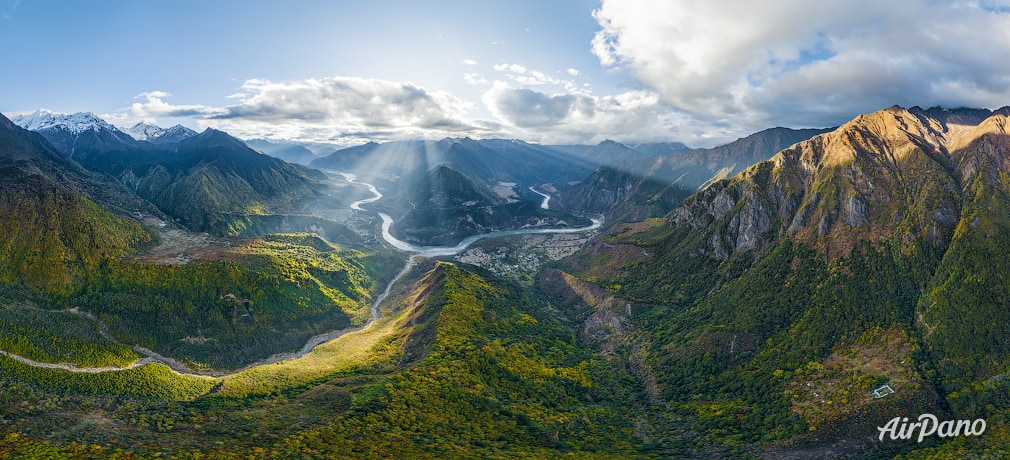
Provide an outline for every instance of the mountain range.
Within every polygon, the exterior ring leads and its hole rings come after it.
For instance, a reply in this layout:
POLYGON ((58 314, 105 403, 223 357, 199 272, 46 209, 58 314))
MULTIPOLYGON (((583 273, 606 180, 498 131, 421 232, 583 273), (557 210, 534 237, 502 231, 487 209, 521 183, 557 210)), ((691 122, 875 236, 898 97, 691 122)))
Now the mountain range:
POLYGON ((197 135, 197 132, 180 125, 175 125, 169 128, 162 128, 153 124, 145 122, 139 122, 128 129, 126 133, 130 135, 135 139, 141 141, 147 141, 156 144, 173 144, 197 135))
POLYGON ((400 177, 425 173, 438 165, 446 164, 468 176, 494 182, 514 182, 526 185, 549 183, 563 184, 582 179, 595 168, 605 164, 617 164, 628 160, 649 158, 655 151, 670 152, 682 150, 682 144, 641 144, 633 148, 611 141, 605 141, 597 145, 539 145, 518 140, 492 139, 481 140, 447 138, 437 141, 398 141, 383 143, 370 142, 363 145, 339 150, 329 155, 312 161, 309 166, 325 169, 338 169, 353 172, 362 177, 373 177, 379 174, 400 177))
MULTIPOLYGON (((1010 110, 893 107, 821 131, 772 128, 713 149, 689 149, 677 143, 546 146, 514 140, 445 139, 370 143, 312 159, 309 166, 352 173, 386 193, 361 211, 346 209, 350 202, 369 197, 352 182, 264 154, 270 147, 211 129, 178 140, 151 126, 137 125, 132 137, 88 113, 63 117, 43 112, 18 119, 29 131, 0 116, 0 282, 1 452, 49 452, 53 456, 114 455, 117 448, 141 455, 380 457, 440 457, 833 458, 998 456, 1010 446, 1005 422, 1010 414, 1010 309, 1010 233, 1010 110), (608 225, 598 236, 572 236, 571 256, 543 263, 518 280, 457 261, 421 260, 387 249, 372 210, 392 214, 394 235, 419 244, 451 244, 468 235, 529 225, 578 226, 585 215, 604 214, 608 225), (888 420, 934 413, 940 420, 986 420, 985 435, 907 441, 877 438, 888 420), (318 333, 351 330, 303 355, 270 361, 274 353, 292 353, 318 333), (128 366, 156 352, 177 371, 157 363, 97 373, 67 372, 68 367, 128 366), (186 249, 168 258, 151 255, 168 242, 186 249), (547 210, 531 187, 553 196, 547 210), (326 233, 351 235, 341 242, 319 237, 326 233), (285 227, 308 232, 276 234, 285 227)), ((482 253, 523 246, 497 238, 482 253)))
POLYGON ((209 129, 200 134, 179 125, 166 129, 142 123, 132 126, 129 135, 91 113, 65 115, 42 110, 13 119, 15 123, 39 133, 64 155, 94 170, 117 178, 141 197, 153 203, 162 211, 189 229, 224 235, 241 233, 247 222, 246 216, 287 212, 296 204, 323 192, 325 176, 317 171, 261 154, 226 133, 209 129))
MULTIPOLYGON (((637 220, 665 215, 685 198, 699 191, 711 182, 732 176, 750 165, 767 159, 782 149, 832 129, 807 129, 771 128, 724 145, 708 149, 681 149, 645 158, 624 155, 624 161, 601 166, 579 184, 563 190, 558 199, 564 208, 605 214, 609 221, 637 220)), ((598 151, 605 147, 610 153, 616 148, 629 148, 612 142, 608 145, 601 144, 593 149, 598 151)))
POLYGON ((87 170, 57 151, 40 135, 22 129, 0 115, 0 204, 0 242, 4 255, 0 260, 0 282, 43 287, 62 292, 69 289, 104 258, 115 257, 149 244, 155 239, 139 223, 110 211, 112 209, 122 212, 152 212, 151 208, 115 181, 87 170))

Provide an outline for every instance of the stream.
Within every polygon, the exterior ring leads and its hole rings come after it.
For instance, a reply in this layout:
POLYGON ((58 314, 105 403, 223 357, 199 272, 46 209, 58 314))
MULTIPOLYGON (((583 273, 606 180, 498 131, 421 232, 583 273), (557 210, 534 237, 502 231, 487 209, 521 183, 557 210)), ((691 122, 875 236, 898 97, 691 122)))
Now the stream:
MULTIPOLYGON (((390 294, 393 286, 417 264, 417 259, 454 255, 462 252, 472 244, 484 238, 529 234, 576 233, 595 230, 601 227, 602 221, 594 218, 591 225, 577 228, 526 228, 473 235, 464 239, 455 246, 418 246, 402 241, 389 233, 394 220, 386 213, 376 212, 382 220, 381 231, 383 239, 394 248, 410 253, 404 266, 372 303, 370 320, 363 325, 327 332, 311 337, 301 349, 295 352, 278 353, 230 372, 193 370, 178 360, 160 355, 152 350, 136 345, 127 345, 145 357, 125 367, 81 367, 67 363, 44 363, 0 350, 0 354, 10 357, 30 366, 64 370, 69 372, 93 374, 126 370, 157 362, 165 365, 181 374, 221 377, 236 374, 252 368, 304 356, 321 344, 338 338, 346 334, 370 329, 380 318, 379 307, 390 294)), ((380 200, 384 196, 374 185, 358 181, 356 175, 346 172, 337 172, 349 183, 364 186, 375 196, 350 203, 349 207, 354 211, 371 212, 360 206, 380 200)), ((94 315, 74 308, 66 311, 90 318, 98 324, 101 334, 114 343, 122 344, 110 334, 106 325, 94 315)), ((529 188, 545 198, 540 208, 546 209, 551 196, 529 188)))

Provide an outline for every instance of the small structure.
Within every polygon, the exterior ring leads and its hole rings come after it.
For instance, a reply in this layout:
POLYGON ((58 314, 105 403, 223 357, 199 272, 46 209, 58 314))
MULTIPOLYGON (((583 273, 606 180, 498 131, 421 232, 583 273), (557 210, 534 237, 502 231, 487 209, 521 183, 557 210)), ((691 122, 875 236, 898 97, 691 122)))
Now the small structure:
POLYGON ((895 392, 889 385, 885 384, 878 388, 873 391, 874 397, 877 399, 881 398, 887 395, 895 392))

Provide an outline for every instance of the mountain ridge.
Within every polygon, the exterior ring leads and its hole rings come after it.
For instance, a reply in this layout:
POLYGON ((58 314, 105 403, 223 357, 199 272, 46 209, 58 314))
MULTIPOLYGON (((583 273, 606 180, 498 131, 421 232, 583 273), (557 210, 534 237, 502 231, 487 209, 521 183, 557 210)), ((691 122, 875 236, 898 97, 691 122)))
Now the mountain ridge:
POLYGON ((600 167, 580 183, 564 191, 558 199, 565 208, 606 214, 608 222, 629 221, 661 216, 672 210, 681 201, 713 181, 730 176, 757 162, 765 160, 787 146, 828 130, 795 130, 787 128, 770 128, 721 146, 712 148, 687 150, 600 167))
POLYGON ((566 272, 627 299, 634 326, 643 332, 623 342, 638 343, 625 353, 644 356, 665 404, 688 411, 701 407, 735 407, 728 415, 705 416, 692 423, 701 433, 714 424, 755 443, 772 431, 789 446, 842 438, 853 441, 856 450, 873 448, 874 429, 896 413, 950 413, 952 418, 1007 416, 1005 370, 1010 363, 1010 348, 1003 339, 1010 333, 1005 273, 1009 272, 1010 187, 1005 179, 1010 172, 1009 110, 949 110, 894 107, 859 116, 835 130, 793 145, 731 177, 717 181, 687 199, 662 219, 613 226, 601 239, 565 262, 566 272), (897 393, 881 401, 866 393, 888 381, 897 393), (902 358, 879 368, 889 350, 902 358))

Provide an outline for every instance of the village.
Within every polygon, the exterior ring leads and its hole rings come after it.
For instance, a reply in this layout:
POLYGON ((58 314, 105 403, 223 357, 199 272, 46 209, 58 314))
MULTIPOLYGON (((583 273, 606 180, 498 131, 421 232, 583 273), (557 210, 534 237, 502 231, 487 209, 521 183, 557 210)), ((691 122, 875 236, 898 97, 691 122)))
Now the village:
POLYGON ((584 232, 580 233, 531 234, 493 238, 489 238, 478 242, 454 258, 458 262, 479 266, 497 275, 511 278, 524 283, 532 283, 532 277, 547 262, 560 260, 575 253, 593 238, 597 232, 584 232))

